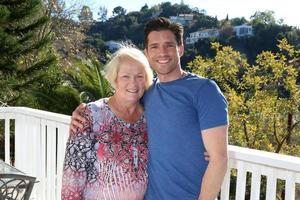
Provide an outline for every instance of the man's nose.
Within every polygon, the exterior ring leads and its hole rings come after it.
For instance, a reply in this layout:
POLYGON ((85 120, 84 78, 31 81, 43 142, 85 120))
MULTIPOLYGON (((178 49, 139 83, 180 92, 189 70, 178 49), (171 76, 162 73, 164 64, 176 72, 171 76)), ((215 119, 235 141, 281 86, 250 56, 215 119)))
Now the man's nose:
POLYGON ((163 55, 167 53, 167 48, 165 47, 160 47, 159 50, 159 54, 162 54, 163 55))

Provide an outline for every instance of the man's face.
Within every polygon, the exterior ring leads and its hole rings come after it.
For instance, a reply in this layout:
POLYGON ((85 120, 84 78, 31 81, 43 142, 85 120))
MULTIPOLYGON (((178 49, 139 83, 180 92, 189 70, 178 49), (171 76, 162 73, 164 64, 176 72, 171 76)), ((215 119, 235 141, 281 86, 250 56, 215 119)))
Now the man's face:
POLYGON ((163 30, 161 31, 153 31, 149 33, 148 38, 148 44, 145 50, 145 53, 151 66, 156 72, 158 75, 158 77, 163 76, 172 76, 180 71, 180 58, 183 54, 184 49, 182 45, 178 46, 176 41, 175 36, 171 31, 167 30, 163 30))

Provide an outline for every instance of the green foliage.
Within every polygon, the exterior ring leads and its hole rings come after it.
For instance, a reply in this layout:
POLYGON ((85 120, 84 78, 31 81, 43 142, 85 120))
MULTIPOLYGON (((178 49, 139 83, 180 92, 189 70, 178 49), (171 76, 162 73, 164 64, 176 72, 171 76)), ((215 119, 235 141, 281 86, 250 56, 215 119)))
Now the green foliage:
MULTIPOLYGON (((98 40, 97 34, 101 33, 103 41, 115 40, 116 41, 125 41, 129 40, 137 46, 143 48, 143 29, 146 22, 155 16, 166 16, 164 17, 177 16, 180 14, 193 14, 193 22, 185 24, 184 38, 188 37, 189 33, 211 28, 220 29, 220 37, 215 39, 221 44, 225 46, 231 46, 236 50, 246 55, 250 64, 255 64, 256 55, 264 51, 278 52, 279 51, 276 45, 278 40, 285 38, 287 38, 289 42, 299 49, 300 39, 300 31, 295 27, 288 26, 275 19, 275 14, 273 11, 257 12, 253 15, 250 21, 248 21, 244 18, 236 18, 224 20, 219 20, 215 17, 212 17, 205 14, 205 11, 197 9, 191 8, 183 3, 177 4, 173 4, 170 2, 162 2, 162 3, 149 7, 147 4, 142 7, 139 12, 132 12, 115 15, 107 20, 101 20, 92 25, 88 33, 89 37, 94 37, 98 40), (254 32, 254 37, 243 37, 239 38, 235 36, 233 27, 241 24, 252 24, 254 32)), ((209 44, 202 46, 203 43, 211 43, 210 39, 202 39, 197 42, 200 44, 188 45, 185 48, 187 53, 184 54, 182 58, 182 66, 186 66, 188 61, 192 60, 197 55, 201 55, 212 58, 215 55, 211 51, 209 44)), ((99 50, 96 43, 94 43, 99 52, 104 52, 99 50)))
POLYGON ((299 124, 300 105, 299 101, 300 95, 300 88, 296 81, 299 74, 299 61, 300 51, 297 50, 284 39, 278 43, 279 53, 274 53, 267 51, 263 52, 257 56, 256 65, 249 65, 244 57, 239 52, 235 51, 230 47, 222 46, 216 42, 211 45, 216 51, 216 56, 211 59, 199 56, 188 64, 192 71, 198 74, 212 79, 216 81, 225 95, 229 103, 230 129, 229 140, 231 144, 252 148, 295 155, 300 155, 299 134, 300 129, 299 124))
POLYGON ((96 61, 88 62, 83 62, 80 60, 74 60, 74 67, 65 73, 67 85, 73 88, 78 92, 79 96, 80 102, 89 102, 97 100, 101 98, 111 96, 112 94, 112 89, 108 82, 105 78, 103 74, 103 67, 100 63, 96 61))
POLYGON ((57 70, 57 60, 50 43, 51 41, 50 34, 45 33, 45 28, 50 19, 44 14, 43 4, 41 0, 16 0, 14 1, 0 1, 0 39, 1 43, 0 50, 0 88, 1 86, 0 100, 9 104, 10 105, 20 105, 23 97, 28 96, 31 90, 46 90, 51 88, 59 82, 59 70, 57 70))
POLYGON ((255 14, 254 15, 250 17, 251 21, 251 24, 254 25, 261 24, 270 25, 274 24, 273 25, 277 23, 276 18, 275 20, 274 13, 275 15, 274 11, 266 10, 268 11, 261 12, 259 11, 255 12, 255 14))
POLYGON ((91 7, 85 6, 83 6, 79 15, 78 14, 78 19, 82 22, 89 22, 93 21, 93 14, 90 8, 91 7))
POLYGON ((96 60, 91 62, 78 59, 72 59, 73 67, 66 70, 64 78, 61 82, 60 86, 47 91, 31 91, 35 98, 28 98, 24 100, 28 103, 40 105, 36 108, 44 110, 49 110, 53 112, 61 113, 71 115, 73 110, 82 102, 86 103, 97 100, 104 97, 111 96, 112 94, 112 90, 109 84, 102 74, 103 66, 96 60))
POLYGON ((118 6, 114 8, 112 12, 113 14, 113 16, 124 15, 126 14, 126 9, 122 8, 124 7, 118 6))
POLYGON ((39 106, 36 106, 38 109, 51 111, 53 112, 71 115, 73 110, 78 106, 80 102, 80 98, 77 90, 69 86, 69 85, 65 83, 48 91, 41 91, 37 90, 31 92, 34 96, 34 98, 28 97, 30 98, 22 98, 25 102, 23 103, 30 104, 28 103, 34 104, 39 106))
POLYGON ((102 6, 100 6, 99 9, 98 14, 99 18, 97 18, 101 21, 106 21, 107 19, 107 15, 108 11, 106 7, 102 6))
POLYGON ((243 17, 240 18, 236 17, 237 18, 230 19, 230 24, 233 26, 237 26, 242 25, 247 23, 247 20, 243 17))
MULTIPOLYGON (((180 4, 172 4, 169 2, 165 2, 149 7, 145 4, 140 10, 139 12, 130 12, 126 14, 125 12, 118 12, 123 9, 116 6, 115 10, 115 14, 110 18, 106 20, 101 20, 97 22, 91 26, 88 32, 88 43, 97 49, 100 54, 106 53, 102 49, 104 47, 99 47, 99 43, 94 41, 99 41, 99 33, 101 33, 101 40, 106 41, 112 40, 119 41, 130 41, 140 48, 143 48, 143 31, 145 23, 149 20, 155 16, 163 16, 167 17, 172 16, 176 16, 179 14, 193 14, 193 23, 186 24, 185 31, 186 36, 191 32, 197 31, 203 28, 210 28, 217 27, 219 22, 218 22, 217 18, 211 17, 200 12, 194 9, 189 8, 189 6, 182 3, 180 4)), ((195 52, 195 54, 184 55, 183 60, 183 66, 185 66, 188 60, 196 55, 197 49, 190 51, 191 52, 195 52)))

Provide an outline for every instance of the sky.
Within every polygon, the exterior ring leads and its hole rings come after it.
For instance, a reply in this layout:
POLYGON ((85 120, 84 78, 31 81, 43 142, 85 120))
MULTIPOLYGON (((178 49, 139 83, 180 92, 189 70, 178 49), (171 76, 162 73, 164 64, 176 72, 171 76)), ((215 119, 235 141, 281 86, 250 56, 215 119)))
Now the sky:
MULTIPOLYGON (((200 10, 205 9, 207 15, 213 16, 217 16, 219 20, 226 18, 227 13, 230 19, 236 17, 245 17, 248 21, 252 15, 257 11, 263 11, 270 10, 275 12, 275 18, 278 20, 282 18, 285 24, 300 27, 300 0, 234 0, 183 0, 184 4, 188 5, 192 8, 196 7, 200 10)), ((112 13, 113 8, 120 6, 126 9, 127 13, 131 11, 138 11, 146 4, 151 7, 160 3, 164 2, 168 2, 180 4, 182 0, 153 0, 149 1, 139 0, 80 0, 80 5, 88 5, 93 11, 95 16, 100 6, 105 6, 108 10, 109 17, 112 13)), ((74 2, 77 0, 73 0, 74 2)))

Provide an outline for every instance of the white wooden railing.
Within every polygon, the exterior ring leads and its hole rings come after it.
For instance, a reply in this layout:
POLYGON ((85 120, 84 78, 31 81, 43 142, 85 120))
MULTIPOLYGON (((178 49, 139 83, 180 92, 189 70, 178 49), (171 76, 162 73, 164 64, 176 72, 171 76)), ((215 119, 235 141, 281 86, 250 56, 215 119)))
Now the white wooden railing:
POLYGON ((285 180, 284 200, 300 200, 300 196, 296 196, 296 184, 298 184, 298 193, 300 188, 300 158, 298 157, 284 155, 268 152, 245 148, 229 145, 229 167, 222 186, 221 193, 221 200, 229 200, 230 174, 233 174, 231 169, 236 169, 236 172, 234 172, 237 176, 236 180, 235 197, 236 200, 241 200, 245 199, 245 195, 247 172, 251 173, 251 183, 250 200, 259 200, 261 192, 260 189, 262 176, 265 176, 267 181, 265 194, 266 200, 276 200, 277 186, 277 180, 285 180))
MULTIPOLYGON (((21 107, 0 107, 0 122, 4 128, 4 133, 0 132, 5 137, 5 161, 8 163, 14 163, 15 166, 29 175, 36 176, 39 182, 35 184, 31 199, 38 200, 60 200, 62 170, 66 140, 68 136, 68 127, 70 120, 70 116, 63 115, 39 110, 21 107), (10 137, 14 136, 15 156, 15 160, 12 161, 10 155, 10 137)), ((225 200, 233 199, 238 200, 245 200, 247 176, 247 172, 251 174, 251 182, 250 200, 258 200, 261 193, 261 177, 266 176, 266 191, 265 195, 267 200, 276 200, 276 184, 278 179, 285 180, 285 200, 295 200, 300 198, 296 196, 296 184, 300 185, 300 158, 239 147, 229 145, 229 167, 221 191, 220 199, 225 200), (234 175, 236 179, 235 196, 230 198, 230 180, 234 175), (232 172, 234 168, 236 172, 232 172)))
POLYGON ((64 157, 65 147, 68 135, 68 128, 70 120, 70 116, 69 116, 27 108, 19 107, 2 107, 0 110, 0 120, 4 118, 5 132, 5 162, 10 163, 14 163, 15 167, 28 174, 28 175, 35 176, 39 182, 35 184, 31 197, 31 199, 38 200, 60 200, 62 170, 64 157), (10 159, 10 136, 14 135, 15 158, 14 162, 10 159), (10 135, 11 130, 14 134, 10 135))

